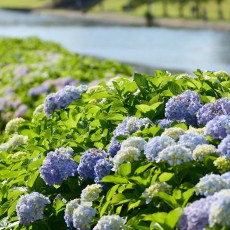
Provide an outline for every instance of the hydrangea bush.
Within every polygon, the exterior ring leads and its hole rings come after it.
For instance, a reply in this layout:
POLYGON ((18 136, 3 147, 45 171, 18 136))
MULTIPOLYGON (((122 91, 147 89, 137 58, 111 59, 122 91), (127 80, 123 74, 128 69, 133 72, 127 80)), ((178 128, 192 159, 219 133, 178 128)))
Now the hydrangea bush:
MULTIPOLYGON (((205 229, 229 229, 230 186, 229 131, 229 97, 230 93, 229 84, 230 76, 224 71, 215 72, 197 70, 192 77, 186 74, 171 74, 166 71, 155 70, 154 76, 136 73, 130 78, 116 76, 113 71, 110 77, 115 77, 110 82, 104 81, 95 86, 81 86, 81 82, 72 82, 70 78, 56 82, 44 75, 38 86, 29 79, 40 66, 35 65, 15 68, 8 66, 11 71, 13 89, 19 87, 17 92, 25 105, 35 109, 27 117, 14 119, 8 122, 7 127, 2 126, 0 144, 0 227, 13 230, 36 229, 42 230, 59 229, 103 229, 107 230, 134 229, 181 229, 186 230, 193 229, 200 230, 205 229), (20 93, 20 86, 22 79, 26 82, 33 101, 27 101, 20 93), (51 93, 40 97, 37 93, 51 93)), ((53 54, 45 57, 55 62, 60 57, 53 54)), ((10 93, 17 107, 20 103, 15 100, 12 89, 3 89, 10 93)), ((6 74, 6 61, 1 74, 6 74)), ((85 68, 85 75, 94 68, 85 68)), ((12 57, 10 62, 14 63, 18 60, 12 57)), ((74 63, 67 58, 70 66, 74 63)), ((70 76, 75 80, 76 76, 70 76)))

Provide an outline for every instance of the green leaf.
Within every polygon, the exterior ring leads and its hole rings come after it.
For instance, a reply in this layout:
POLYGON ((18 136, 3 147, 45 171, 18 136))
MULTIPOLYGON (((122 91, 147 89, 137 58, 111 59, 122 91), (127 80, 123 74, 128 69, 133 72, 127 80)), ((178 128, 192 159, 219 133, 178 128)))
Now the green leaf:
POLYGON ((184 192, 182 196, 184 201, 182 207, 185 207, 188 201, 193 195, 195 191, 195 189, 193 188, 189 189, 188 190, 184 192))
POLYGON ((150 167, 152 166, 152 163, 151 163, 141 166, 135 170, 134 175, 138 175, 143 173, 145 171, 150 167))
POLYGON ((166 172, 162 173, 159 177, 159 181, 161 182, 165 182, 170 180, 174 175, 174 173, 171 173, 166 172))
POLYGON ((157 213, 146 215, 141 215, 143 216, 143 220, 148 221, 152 221, 153 223, 157 223, 155 222, 162 224, 164 224, 165 220, 166 216, 167 218, 167 213, 165 212, 157 212, 157 213))
POLYGON ((173 94, 173 95, 177 95, 183 92, 183 91, 179 85, 173 81, 169 81, 167 84, 167 85, 169 89, 173 94))
POLYGON ((117 184, 127 184, 128 182, 128 180, 127 179, 120 176, 112 175, 107 175, 109 176, 105 176, 101 181, 102 182, 107 182, 117 184))
POLYGON ((112 197, 115 193, 119 187, 120 185, 121 184, 116 184, 118 185, 115 185, 107 192, 106 197, 106 201, 110 201, 112 197))
POLYGON ((100 212, 100 216, 101 218, 104 214, 106 210, 110 204, 111 203, 107 201, 103 206, 100 212))
POLYGON ((118 174, 125 177, 131 174, 131 165, 132 167, 131 163, 128 163, 120 165, 118 170, 118 174))
POLYGON ((40 174, 38 170, 36 171, 30 175, 28 180, 27 183, 28 188, 29 187, 33 187, 36 180, 39 175, 40 174))
POLYGON ((159 197, 172 208, 174 209, 178 207, 178 204, 174 197, 167 194, 163 192, 158 192, 160 193, 157 193, 158 198, 159 197))
POLYGON ((173 230, 176 225, 183 211, 183 209, 181 208, 177 208, 175 209, 170 212, 169 213, 166 218, 165 223, 166 224, 171 228, 172 228, 173 230))
POLYGON ((143 203, 141 202, 143 201, 139 200, 137 201, 133 203, 134 202, 130 203, 129 203, 128 207, 128 211, 132 209, 134 209, 138 207, 143 203))
POLYGON ((151 107, 149 105, 143 104, 138 105, 134 106, 141 112, 143 113, 147 113, 147 112, 151 111, 151 107))

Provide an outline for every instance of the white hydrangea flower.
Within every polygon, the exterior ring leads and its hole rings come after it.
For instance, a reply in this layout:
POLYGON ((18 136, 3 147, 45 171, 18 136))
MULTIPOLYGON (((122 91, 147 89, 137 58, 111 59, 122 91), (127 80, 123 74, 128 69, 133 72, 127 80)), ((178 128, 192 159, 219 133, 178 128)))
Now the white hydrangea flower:
POLYGON ((6 124, 5 131, 7 133, 11 133, 9 132, 17 131, 17 130, 20 126, 21 125, 26 121, 22 118, 15 118, 11 120, 6 124))
POLYGON ((144 146, 145 146, 147 142, 142 138, 140 137, 131 137, 123 141, 121 145, 121 149, 123 149, 129 147, 133 147, 139 149, 140 151, 144 150, 144 146))
POLYGON ((179 139, 180 135, 181 135, 185 134, 185 130, 181 129, 183 128, 176 127, 172 127, 170 128, 166 128, 164 132, 163 131, 162 136, 168 136, 172 138, 176 141, 179 139))
POLYGON ((124 230, 125 228, 126 219, 123 218, 117 215, 108 215, 101 217, 101 218, 93 229, 94 230, 124 230))
POLYGON ((81 201, 84 202, 91 202, 99 198, 99 195, 102 191, 102 186, 99 184, 91 184, 93 185, 89 185, 84 189, 82 190, 81 195, 81 201))
POLYGON ((178 165, 183 164, 181 163, 189 162, 193 160, 192 155, 192 154, 191 150, 182 145, 178 144, 176 145, 170 146, 166 148, 159 153, 159 159, 157 162, 161 161, 159 160, 164 160, 170 164, 171 166, 178 165))
POLYGON ((42 105, 37 106, 34 111, 33 114, 33 116, 37 116, 36 115, 44 113, 44 104, 40 104, 42 105))
POLYGON ((73 215, 73 226, 77 229, 87 230, 90 229, 90 223, 93 219, 93 218, 96 214, 96 212, 94 208, 88 206, 80 205, 75 209, 74 208, 73 215))
POLYGON ((172 186, 169 185, 165 182, 156 182, 148 188, 142 193, 143 197, 147 198, 146 199, 146 204, 149 204, 151 202, 152 198, 156 196, 158 194, 156 193, 162 192, 169 193, 171 191, 172 187, 172 186))
POLYGON ((214 153, 217 153, 218 152, 215 146, 214 145, 206 144, 202 144, 204 145, 199 145, 194 149, 192 154, 194 159, 197 160, 197 159, 202 162, 204 157, 214 153))
POLYGON ((113 159, 113 163, 114 165, 113 170, 116 171, 118 170, 118 168, 122 163, 127 162, 132 162, 138 160, 139 156, 140 158, 141 151, 138 149, 134 147, 127 147, 118 151, 114 158, 113 159))
POLYGON ((189 129, 184 132, 187 133, 195 133, 204 135, 206 128, 207 127, 197 128, 192 127, 194 126, 189 126, 189 129))
POLYGON ((230 217, 229 219, 230 213, 230 189, 224 189, 219 192, 214 194, 215 198, 216 196, 217 198, 212 204, 210 208, 209 217, 209 226, 212 227, 216 224, 220 224, 222 226, 230 226, 230 217))
POLYGON ((10 148, 16 148, 24 144, 27 144, 28 140, 28 136, 20 135, 16 134, 11 137, 13 138, 10 138, 7 142, 0 145, 0 150, 2 151, 6 151, 10 148))
POLYGON ((209 174, 211 175, 205 175, 204 177, 200 178, 200 181, 196 184, 195 189, 196 194, 199 195, 209 196, 214 194, 214 193, 226 188, 227 188, 227 181, 219 175, 213 174, 209 174))

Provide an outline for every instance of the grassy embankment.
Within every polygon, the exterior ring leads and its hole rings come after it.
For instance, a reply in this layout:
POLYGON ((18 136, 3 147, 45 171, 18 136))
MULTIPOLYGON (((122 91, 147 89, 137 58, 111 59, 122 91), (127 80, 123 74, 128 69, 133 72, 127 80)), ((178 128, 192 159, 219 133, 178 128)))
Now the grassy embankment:
MULTIPOLYGON (((146 6, 141 6, 134 10, 129 12, 124 12, 123 7, 127 2, 127 0, 116 0, 116 4, 110 0, 104 0, 102 6, 98 5, 91 9, 89 13, 100 13, 100 14, 104 13, 109 14, 107 13, 118 15, 136 16, 141 17, 145 14, 146 10, 146 6)), ((14 8, 35 9, 41 7, 45 7, 53 2, 51 0, 36 0, 32 1, 28 0, 12 0, 10 1, 0 0, 0 8, 14 8)), ((201 5, 201 9, 206 9, 207 13, 208 20, 218 21, 218 14, 216 1, 213 0, 201 5)), ((155 18, 159 18, 163 17, 163 7, 162 0, 152 4, 152 12, 155 18)), ((168 3, 168 17, 173 18, 179 18, 179 5, 176 3, 168 3)), ((224 0, 222 4, 223 15, 225 20, 230 20, 230 0, 224 0)), ((185 5, 184 10, 184 17, 187 19, 192 19, 191 10, 192 2, 188 3, 190 4, 185 5)))

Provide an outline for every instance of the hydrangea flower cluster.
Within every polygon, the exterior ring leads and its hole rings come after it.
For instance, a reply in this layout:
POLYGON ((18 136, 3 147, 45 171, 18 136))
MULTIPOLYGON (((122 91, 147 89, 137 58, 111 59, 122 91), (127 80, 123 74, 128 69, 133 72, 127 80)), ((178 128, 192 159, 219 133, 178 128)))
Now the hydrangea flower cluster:
POLYGON ((117 140, 115 137, 112 137, 109 147, 108 152, 111 157, 114 157, 120 149, 121 147, 121 143, 118 141, 117 140))
POLYGON ((229 226, 230 224, 230 217, 229 219, 230 213, 230 190, 229 189, 223 190, 213 195, 213 196, 218 199, 214 201, 210 208, 209 217, 209 226, 212 227, 216 224, 220 224, 222 226, 229 226))
POLYGON ((130 162, 137 161, 139 158, 141 154, 141 151, 138 149, 134 147, 127 147, 120 150, 119 151, 112 160, 113 160, 113 166, 114 164, 113 170, 116 171, 117 171, 119 166, 123 163, 126 162, 130 162))
POLYGON ((201 145, 197 145, 195 149, 194 149, 192 154, 194 159, 197 160, 197 159, 202 162, 204 157, 212 154, 216 154, 218 151, 214 145, 207 144, 203 144, 201 145))
POLYGON ((67 225, 68 226, 66 227, 73 228, 73 213, 75 209, 77 209, 80 204, 80 199, 76 199, 69 201, 66 206, 64 216, 65 221, 67 225))
POLYGON ((208 135, 215 139, 224 139, 229 133, 230 135, 230 116, 226 115, 220 115, 222 116, 217 116, 207 123, 206 126, 205 135, 208 135))
POLYGON ((179 165, 183 163, 193 161, 192 154, 191 150, 187 148, 184 145, 178 144, 175 145, 169 146, 162 150, 159 154, 157 162, 158 162, 162 160, 166 161, 166 162, 172 166, 177 165, 179 165))
POLYGON ((209 225, 209 220, 208 222, 209 216, 210 208, 212 204, 217 198, 212 196, 208 196, 210 197, 203 198, 194 202, 184 209, 183 213, 179 220, 178 226, 179 230, 202 230, 209 225))
MULTIPOLYGON (((98 169, 97 166, 96 166, 99 160, 102 160, 107 158, 107 154, 104 150, 92 148, 86 151, 85 151, 81 158, 80 163, 77 169, 78 172, 81 177, 85 180, 90 179, 94 179, 94 181, 97 176, 99 181, 100 180, 102 175, 103 169, 98 169), (97 173, 96 175, 95 169, 95 165, 97 169, 97 173)), ((108 164, 107 166, 105 160, 103 163, 101 162, 98 163, 105 166, 105 171, 108 172, 107 170, 109 166, 108 164)))
POLYGON ((117 126, 113 133, 113 137, 110 144, 108 151, 109 155, 113 157, 115 156, 120 149, 121 145, 117 140, 116 137, 127 135, 134 133, 142 128, 150 127, 149 126, 153 123, 148 119, 150 118, 141 118, 139 119, 135 117, 127 117, 125 120, 117 126))
POLYGON ((221 173, 223 173, 229 171, 230 171, 230 159, 229 159, 225 156, 220 156, 222 157, 218 157, 213 163, 221 173))
POLYGON ((198 93, 194 92, 190 90, 186 90, 186 91, 179 95, 170 98, 166 104, 165 111, 165 115, 167 119, 174 120, 184 121, 189 125, 197 126, 196 112, 202 107, 202 104, 198 93))
POLYGON ((168 119, 163 119, 161 120, 157 120, 155 123, 155 125, 161 125, 159 126, 163 129, 168 127, 175 121, 168 119))
POLYGON ((218 151, 219 151, 221 156, 224 156, 228 158, 229 160, 230 158, 230 135, 227 135, 220 143, 218 146, 218 151))
POLYGON ((113 166, 112 160, 111 162, 108 158, 103 158, 105 159, 99 159, 94 167, 94 174, 95 172, 94 182, 99 183, 103 177, 109 174, 110 174, 111 170, 113 166))
POLYGON ((230 115, 230 103, 229 99, 225 98, 220 98, 222 99, 218 99, 215 103, 208 103, 202 106, 197 113, 197 117, 198 123, 205 126, 207 123, 217 116, 224 115, 230 115))
POLYGON ((16 208, 17 215, 19 219, 20 224, 26 226, 33 222, 37 220, 43 219, 45 205, 50 204, 50 199, 41 194, 37 192, 33 192, 33 193, 25 195, 20 196, 16 208))
POLYGON ((93 185, 89 185, 84 189, 82 190, 81 195, 81 202, 91 202, 99 198, 99 195, 102 191, 102 186, 99 184, 91 184, 93 185))
POLYGON ((207 196, 213 195, 214 193, 219 191, 223 189, 229 189, 230 187, 230 173, 228 172, 221 175, 212 174, 204 176, 205 177, 200 178, 200 180, 198 184, 196 184, 195 188, 196 194, 207 196))
POLYGON ((71 148, 67 147, 68 148, 60 148, 54 151, 49 152, 44 160, 42 165, 40 168, 40 175, 47 185, 52 185, 61 183, 69 177, 75 175, 77 171, 77 164, 73 159, 72 157, 73 151, 71 148))
POLYGON ((44 104, 40 104, 42 105, 37 106, 34 111, 33 114, 33 116, 37 116, 36 115, 44 113, 44 104))
POLYGON ((15 118, 11 120, 6 124, 5 131, 7 133, 9 133, 17 131, 18 129, 25 121, 23 118, 15 118))
POLYGON ((160 135, 163 136, 168 136, 172 138, 176 141, 178 141, 180 136, 185 134, 185 132, 182 128, 176 127, 173 127, 165 129, 165 131, 160 135))
POLYGON ((157 196, 157 193, 161 192, 170 193, 172 188, 173 187, 169 185, 165 182, 156 182, 148 188, 146 189, 145 190, 142 194, 142 195, 146 200, 146 204, 149 204, 151 201, 153 197, 157 196))
POLYGON ((0 145, 0 150, 4 150, 5 151, 10 148, 14 148, 13 149, 25 144, 27 144, 28 140, 28 136, 21 135, 15 134, 7 141, 7 142, 0 145))
POLYGON ((145 145, 144 149, 144 153, 146 156, 148 160, 152 161, 156 161, 158 160, 158 156, 161 151, 169 146, 173 145, 177 144, 176 143, 173 138, 166 136, 156 136, 149 140, 147 144, 145 145))
POLYGON ((129 147, 133 147, 139 149, 140 151, 144 150, 144 146, 146 145, 146 141, 143 138, 139 137, 130 137, 128 138, 122 142, 121 146, 121 150, 122 149, 129 147))
POLYGON ((196 147, 197 145, 208 144, 208 142, 204 135, 193 132, 190 132, 180 136, 179 139, 178 143, 185 146, 186 147, 193 151, 196 147))
POLYGON ((79 87, 71 86, 68 85, 58 91, 58 92, 50 94, 46 97, 44 104, 44 110, 46 114, 46 115, 50 115, 56 110, 65 108, 74 101, 75 101, 80 99, 83 92, 87 90, 87 86, 85 85, 80 85, 79 87))
POLYGON ((90 206, 80 205, 78 207, 73 210, 73 217, 72 215, 73 223, 73 227, 77 229, 88 230, 90 229, 90 223, 93 219, 96 214, 96 210, 90 206))
POLYGON ((124 230, 126 226, 125 227, 126 219, 123 218, 117 215, 106 215, 102 217, 101 218, 93 229, 94 230, 124 230))

